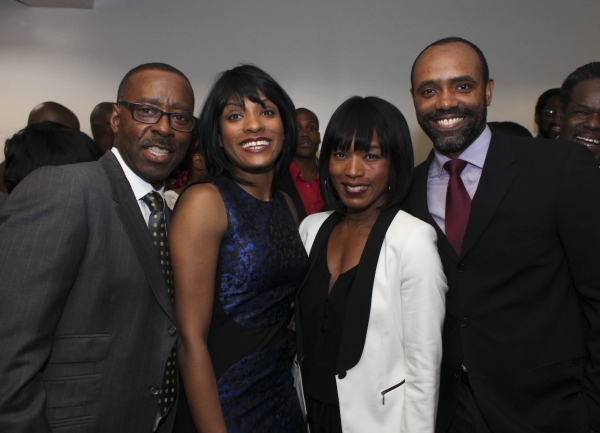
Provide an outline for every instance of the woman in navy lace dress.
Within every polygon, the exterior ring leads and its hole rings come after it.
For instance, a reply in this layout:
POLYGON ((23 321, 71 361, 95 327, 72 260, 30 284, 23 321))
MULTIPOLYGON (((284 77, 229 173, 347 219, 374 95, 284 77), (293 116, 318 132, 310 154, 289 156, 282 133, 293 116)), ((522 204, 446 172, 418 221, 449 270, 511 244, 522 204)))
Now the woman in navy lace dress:
POLYGON ((297 230, 297 217, 292 214, 289 198, 275 189, 275 181, 288 167, 295 151, 296 131, 293 104, 283 89, 268 75, 254 66, 242 65, 223 73, 210 92, 200 116, 200 138, 207 161, 210 181, 190 186, 178 201, 169 232, 175 283, 175 306, 182 342, 178 350, 178 363, 189 407, 180 399, 174 432, 230 432, 302 432, 303 422, 290 371, 291 362, 287 352, 287 326, 290 320, 292 299, 307 270, 308 259, 297 230))

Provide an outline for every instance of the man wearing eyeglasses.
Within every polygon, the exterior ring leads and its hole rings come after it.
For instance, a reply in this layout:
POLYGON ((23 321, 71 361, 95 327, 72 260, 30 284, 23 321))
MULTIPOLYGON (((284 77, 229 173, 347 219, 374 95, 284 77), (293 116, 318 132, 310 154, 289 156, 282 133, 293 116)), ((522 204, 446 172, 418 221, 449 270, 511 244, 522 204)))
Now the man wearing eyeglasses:
POLYGON ((0 295, 0 429, 1 433, 65 431, 92 433, 170 432, 176 408, 177 372, 175 351, 178 337, 172 302, 172 277, 166 234, 169 212, 163 200, 164 179, 180 163, 188 148, 194 123, 194 96, 189 80, 178 70, 168 65, 154 63, 139 66, 128 73, 120 84, 110 123, 115 135, 114 148, 96 162, 39 169, 20 183, 0 212, 0 295))
POLYGON ((560 126, 556 121, 556 116, 559 105, 560 88, 553 88, 546 91, 539 97, 535 107, 535 120, 538 130, 537 138, 547 138, 556 139, 559 133, 560 126))

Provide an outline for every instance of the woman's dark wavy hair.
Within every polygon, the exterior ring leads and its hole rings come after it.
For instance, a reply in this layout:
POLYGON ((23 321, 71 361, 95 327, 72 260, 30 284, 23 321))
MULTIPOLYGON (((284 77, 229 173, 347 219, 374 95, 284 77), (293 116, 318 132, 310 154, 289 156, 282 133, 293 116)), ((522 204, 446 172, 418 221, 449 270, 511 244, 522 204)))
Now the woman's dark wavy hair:
POLYGON ((346 151, 353 145, 355 151, 366 152, 370 148, 374 132, 378 134, 382 156, 389 160, 389 190, 384 209, 400 203, 405 197, 410 187, 412 178, 414 162, 412 143, 408 126, 406 120, 398 108, 383 99, 371 96, 366 98, 354 96, 343 103, 333 114, 327 126, 322 143, 319 165, 319 172, 322 194, 328 206, 337 211, 346 214, 347 210, 339 198, 331 182, 329 172, 329 163, 332 153, 339 150, 346 151))
POLYGON ((275 163, 274 183, 273 190, 277 180, 285 174, 294 156, 297 144, 297 133, 295 121, 295 107, 290 98, 280 85, 270 76, 258 67, 247 64, 243 64, 222 73, 209 92, 199 117, 200 143, 208 168, 207 174, 209 178, 224 174, 243 184, 252 184, 247 180, 238 178, 233 175, 233 166, 220 145, 221 130, 220 125, 220 117, 226 105, 231 99, 244 105, 244 97, 265 107, 258 93, 259 90, 272 102, 277 106, 284 127, 284 139, 282 151, 275 163))

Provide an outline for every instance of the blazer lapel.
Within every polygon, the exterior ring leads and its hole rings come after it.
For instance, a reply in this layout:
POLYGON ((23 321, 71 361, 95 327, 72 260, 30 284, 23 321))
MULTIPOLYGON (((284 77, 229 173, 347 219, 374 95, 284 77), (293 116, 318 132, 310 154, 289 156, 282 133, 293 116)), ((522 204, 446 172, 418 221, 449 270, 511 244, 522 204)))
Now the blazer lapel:
POLYGON ((472 201, 470 217, 465 234, 461 256, 466 255, 480 237, 489 223, 509 188, 515 176, 514 166, 515 158, 510 142, 501 135, 493 131, 491 141, 478 187, 472 201))
POLYGON ((139 206, 128 181, 117 159, 111 152, 107 152, 99 161, 104 169, 111 186, 112 198, 117 203, 116 210, 122 222, 141 263, 152 290, 162 308, 172 321, 175 321, 173 306, 168 294, 165 279, 162 273, 158 256, 152 242, 149 230, 140 211, 139 206))
POLYGON ((384 238, 389 226, 399 210, 397 205, 382 211, 371 230, 359 262, 348 300, 346 314, 336 366, 335 374, 342 374, 354 367, 360 360, 364 347, 369 321, 375 274, 384 238))

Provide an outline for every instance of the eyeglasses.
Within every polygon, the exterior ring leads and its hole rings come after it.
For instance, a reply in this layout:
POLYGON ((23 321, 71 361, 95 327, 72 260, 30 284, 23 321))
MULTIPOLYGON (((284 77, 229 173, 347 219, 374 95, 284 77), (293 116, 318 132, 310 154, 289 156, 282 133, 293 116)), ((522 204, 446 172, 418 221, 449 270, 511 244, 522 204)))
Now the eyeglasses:
POLYGON ((132 103, 122 100, 118 101, 118 105, 126 107, 130 110, 134 120, 147 124, 155 124, 159 122, 163 115, 167 116, 172 129, 183 132, 192 132, 195 122, 195 118, 192 116, 184 113, 168 112, 163 111, 153 106, 144 104, 132 103))
POLYGON ((555 115, 557 114, 557 110, 555 109, 543 109, 539 111, 542 113, 546 113, 550 115, 555 115))

